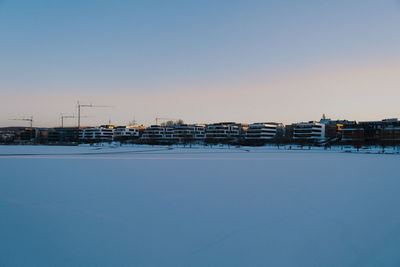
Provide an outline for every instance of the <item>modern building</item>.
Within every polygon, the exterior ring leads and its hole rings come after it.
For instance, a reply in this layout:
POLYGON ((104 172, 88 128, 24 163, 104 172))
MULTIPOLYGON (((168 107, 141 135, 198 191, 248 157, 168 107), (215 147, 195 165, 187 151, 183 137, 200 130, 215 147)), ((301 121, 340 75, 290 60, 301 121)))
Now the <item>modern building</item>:
POLYGON ((167 125, 165 126, 153 125, 145 129, 141 138, 144 141, 167 142, 190 142, 199 140, 203 140, 205 137, 205 126, 198 124, 181 124, 177 125, 167 125))
POLYGON ((249 124, 247 130, 245 134, 245 140, 262 141, 271 140, 277 137, 277 135, 283 131, 283 124, 279 123, 269 122, 260 122, 262 123, 257 123, 249 124))
POLYGON ((360 142, 365 142, 365 139, 364 128, 363 128, 358 124, 355 124, 351 125, 344 125, 342 129, 342 135, 341 142, 344 143, 350 143, 355 141, 360 142))
POLYGON ((140 138, 143 133, 145 129, 145 127, 141 126, 118 126, 114 128, 114 140, 117 141, 135 140, 140 138))
POLYGON ((51 143, 74 143, 78 141, 78 138, 79 132, 77 127, 62 127, 58 128, 53 128, 48 130, 48 142, 51 143))
POLYGON ((179 142, 188 142, 195 141, 204 140, 205 136, 205 125, 197 124, 184 124, 180 125, 176 125, 174 128, 174 132, 173 135, 174 139, 178 141, 179 142))
POLYGON ((174 141, 174 129, 175 125, 162 126, 158 125, 150 125, 152 126, 146 128, 143 133, 141 139, 146 142, 170 142, 174 141))
POLYGON ((103 125, 99 127, 88 128, 84 128, 79 130, 79 140, 82 142, 90 142, 88 143, 95 142, 112 142, 114 139, 114 135, 115 127, 111 125, 103 125))
POLYGON ((375 145, 383 142, 388 144, 395 143, 399 142, 400 138, 400 121, 395 118, 393 119, 386 119, 379 121, 364 121, 353 124, 345 125, 342 130, 342 143, 356 143, 368 145, 375 145))
POLYGON ((21 141, 22 142, 35 142, 37 136, 39 131, 35 128, 25 128, 24 130, 17 132, 17 140, 21 141))
POLYGON ((160 141, 164 139, 165 139, 165 131, 164 126, 156 125, 151 125, 145 129, 141 137, 142 140, 147 141, 160 141))
POLYGON ((237 123, 233 122, 220 122, 222 123, 207 124, 205 130, 205 139, 209 141, 213 141, 217 142, 224 141, 237 140, 245 137, 245 134, 248 127, 248 124, 237 123))
POLYGON ((387 145, 395 145, 400 146, 400 123, 396 123, 396 124, 386 126, 381 130, 379 138, 381 143, 383 143, 387 145))
POLYGON ((330 143, 330 144, 339 142, 341 138, 342 134, 342 130, 344 125, 352 125, 356 123, 354 121, 340 120, 332 120, 328 118, 326 118, 325 113, 319 121, 312 121, 299 123, 295 124, 290 128, 293 140, 298 142, 315 143, 330 143))
POLYGON ((1 128, 0 129, 0 142, 3 143, 13 143, 17 137, 17 133, 25 129, 25 127, 3 127, 1 128))
POLYGON ((314 121, 308 121, 310 122, 305 122, 294 124, 293 133, 293 138, 295 141, 316 142, 321 142, 325 141, 325 124, 314 121))

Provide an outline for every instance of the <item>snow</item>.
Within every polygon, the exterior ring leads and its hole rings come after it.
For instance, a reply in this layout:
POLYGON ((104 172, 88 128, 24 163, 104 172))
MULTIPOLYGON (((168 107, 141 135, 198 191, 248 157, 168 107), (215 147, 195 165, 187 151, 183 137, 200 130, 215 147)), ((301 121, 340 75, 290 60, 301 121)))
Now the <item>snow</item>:
POLYGON ((41 146, 0 146, 0 266, 397 266, 400 261, 400 210, 397 206, 400 201, 399 155, 344 153, 338 147, 329 152, 322 149, 300 150, 285 150, 268 147, 253 148, 203 147, 185 148, 180 147, 114 146, 85 146, 73 147, 41 146))

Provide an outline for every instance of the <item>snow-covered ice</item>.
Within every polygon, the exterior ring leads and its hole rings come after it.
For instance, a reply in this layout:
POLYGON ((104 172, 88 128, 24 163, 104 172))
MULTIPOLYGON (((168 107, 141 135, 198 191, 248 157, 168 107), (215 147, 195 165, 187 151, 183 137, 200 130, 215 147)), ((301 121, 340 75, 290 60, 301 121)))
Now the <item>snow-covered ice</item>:
POLYGON ((400 155, 343 153, 339 151, 307 150, 280 150, 269 148, 200 148, 175 148, 142 146, 122 147, 100 147, 0 146, 0 266, 396 266, 400 265, 400 163, 400 155))

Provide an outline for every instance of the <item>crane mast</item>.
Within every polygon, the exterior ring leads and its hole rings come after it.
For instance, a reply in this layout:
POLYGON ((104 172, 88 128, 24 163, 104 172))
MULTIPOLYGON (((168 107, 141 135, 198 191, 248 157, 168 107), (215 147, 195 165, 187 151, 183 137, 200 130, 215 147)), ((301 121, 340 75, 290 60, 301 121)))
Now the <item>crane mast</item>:
POLYGON ((74 115, 64 115, 62 112, 60 116, 61 122, 61 128, 64 128, 64 119, 76 118, 76 116, 74 115))
POLYGON ((81 125, 81 108, 89 108, 106 107, 110 107, 112 106, 101 105, 85 104, 81 104, 78 100, 78 106, 77 104, 78 110, 78 130, 80 129, 81 125))

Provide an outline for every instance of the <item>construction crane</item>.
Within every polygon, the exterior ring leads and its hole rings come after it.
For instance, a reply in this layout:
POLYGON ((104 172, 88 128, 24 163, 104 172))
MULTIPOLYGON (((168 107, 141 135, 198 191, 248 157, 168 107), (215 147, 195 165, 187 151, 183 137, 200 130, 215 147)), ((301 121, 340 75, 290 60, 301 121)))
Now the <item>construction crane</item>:
MULTIPOLYGON (((62 112, 60 115, 61 124, 61 128, 65 127, 64 126, 64 119, 76 118, 78 117, 73 114, 74 115, 64 115, 62 112)), ((87 118, 92 116, 81 116, 81 118, 87 118)))
POLYGON ((89 108, 106 107, 111 107, 113 106, 100 105, 86 104, 82 104, 78 101, 78 129, 80 129, 81 110, 81 108, 89 108))
POLYGON ((62 113, 60 114, 61 124, 61 128, 64 128, 64 119, 76 118, 76 116, 74 115, 65 115, 62 113))
POLYGON ((156 117, 155 120, 156 125, 158 125, 158 122, 161 120, 180 120, 178 119, 168 118, 164 118, 156 117))
POLYGON ((13 119, 9 119, 12 120, 25 121, 29 121, 30 123, 30 128, 34 127, 33 126, 33 116, 31 116, 27 118, 21 118, 13 119))

